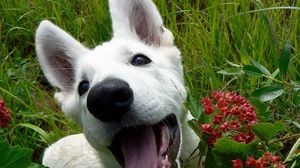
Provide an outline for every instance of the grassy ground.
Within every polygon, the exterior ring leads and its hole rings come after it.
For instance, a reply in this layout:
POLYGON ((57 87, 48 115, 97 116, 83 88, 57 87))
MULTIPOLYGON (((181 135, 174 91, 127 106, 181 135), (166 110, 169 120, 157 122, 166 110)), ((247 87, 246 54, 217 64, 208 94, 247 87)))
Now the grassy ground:
MULTIPOLYGON (((300 81, 300 1, 282 0, 259 1, 231 0, 227 1, 213 0, 175 0, 169 1, 155 0, 167 27, 174 33, 177 45, 182 51, 183 60, 187 83, 190 92, 190 96, 187 102, 188 107, 198 109, 199 99, 214 90, 225 90, 236 91, 247 97, 251 97, 251 93, 268 82, 267 78, 250 76, 239 73, 228 75, 216 73, 223 69, 229 71, 233 64, 240 66, 249 64, 251 58, 257 61, 268 69, 272 73, 279 67, 281 51, 289 40, 291 49, 291 60, 287 74, 278 77, 271 82, 284 86, 286 92, 276 100, 264 104, 272 116, 271 120, 282 119, 288 123, 299 120, 300 103, 299 92, 291 90, 290 83, 300 81)), ((0 129, 0 140, 4 140, 13 145, 19 145, 35 149, 35 160, 39 160, 41 152, 48 145, 63 136, 81 131, 71 120, 65 118, 52 98, 53 91, 46 81, 37 62, 34 46, 34 33, 40 21, 44 19, 48 19, 72 34, 77 39, 90 47, 107 40, 111 38, 111 28, 107 2, 102 0, 76 0, 72 1, 62 0, 2 0, 0 4, 0 97, 4 99, 12 114, 12 120, 9 129, 0 129)))

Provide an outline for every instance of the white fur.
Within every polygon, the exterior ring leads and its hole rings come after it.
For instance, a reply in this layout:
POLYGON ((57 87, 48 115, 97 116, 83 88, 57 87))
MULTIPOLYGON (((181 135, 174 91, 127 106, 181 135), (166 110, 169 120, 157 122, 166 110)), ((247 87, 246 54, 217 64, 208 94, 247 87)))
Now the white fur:
POLYGON ((106 147, 110 145, 113 137, 121 128, 141 124, 154 124, 160 121, 169 114, 173 113, 176 115, 179 122, 184 124, 181 129, 182 135, 187 137, 182 137, 181 154, 177 157, 187 158, 196 147, 198 142, 196 141, 195 136, 191 131, 186 124, 186 114, 182 107, 186 94, 183 79, 180 51, 173 44, 173 36, 170 31, 164 28, 161 18, 155 6, 151 0, 110 0, 109 3, 113 26, 113 38, 108 42, 102 44, 93 49, 88 49, 82 45, 68 34, 48 21, 42 21, 37 30, 36 37, 36 49, 39 61, 45 75, 49 81, 57 90, 55 97, 58 102, 61 106, 63 112, 75 120, 82 128, 84 134, 74 135, 63 138, 49 147, 44 154, 43 164, 50 167, 116 167, 118 164, 112 155, 106 147), (86 104, 86 95, 79 97, 77 88, 80 82, 85 77, 90 83, 91 87, 98 82, 110 77, 115 77, 123 80, 128 83, 134 94, 133 108, 124 116, 120 122, 112 122, 106 123, 99 120, 89 113, 86 104), (130 64, 131 58, 138 53, 142 53, 151 59, 152 63, 143 67, 137 67, 130 64))
POLYGON ((54 144, 48 147, 44 154, 43 164, 50 167, 61 168, 71 167, 76 168, 74 167, 83 168, 93 168, 97 167, 118 168, 119 166, 117 162, 111 160, 113 157, 109 150, 105 148, 100 149, 97 151, 89 144, 83 134, 78 134, 74 135, 71 135, 61 139, 54 144))

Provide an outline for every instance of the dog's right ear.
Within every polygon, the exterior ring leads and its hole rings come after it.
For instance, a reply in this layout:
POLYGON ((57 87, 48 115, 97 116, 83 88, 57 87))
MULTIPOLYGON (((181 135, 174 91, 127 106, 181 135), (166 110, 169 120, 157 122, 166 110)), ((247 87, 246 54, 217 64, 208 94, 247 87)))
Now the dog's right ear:
POLYGON ((110 11, 112 19, 113 33, 113 37, 120 38, 130 38, 137 39, 149 45, 162 46, 173 46, 173 36, 171 32, 163 26, 163 21, 155 5, 152 0, 109 0, 110 11))
POLYGON ((89 50, 82 45, 77 41, 70 35, 55 25, 48 21, 42 21, 39 26, 36 32, 36 39, 35 41, 37 56, 43 71, 46 77, 51 84, 53 86, 59 89, 59 91, 65 92, 69 92, 72 88, 75 81, 74 68, 77 58, 82 55, 89 51, 89 50))

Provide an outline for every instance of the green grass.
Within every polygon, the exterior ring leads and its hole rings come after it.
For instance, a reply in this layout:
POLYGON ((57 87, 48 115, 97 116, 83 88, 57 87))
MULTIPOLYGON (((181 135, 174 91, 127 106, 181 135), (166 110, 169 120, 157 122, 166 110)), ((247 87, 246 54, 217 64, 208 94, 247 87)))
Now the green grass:
MULTIPOLYGON (((175 34, 176 44, 182 52, 185 75, 190 94, 187 106, 199 112, 199 99, 214 90, 225 90, 236 91, 247 97, 251 97, 251 93, 262 86, 267 82, 266 78, 241 75, 226 76, 216 73, 223 69, 231 68, 230 62, 241 66, 249 64, 250 58, 254 59, 264 66, 272 73, 279 67, 280 52, 284 46, 289 40, 292 47, 291 61, 287 75, 276 78, 279 80, 271 82, 284 86, 286 92, 276 100, 264 104, 272 116, 272 120, 281 119, 289 123, 300 119, 299 112, 300 104, 299 91, 294 91, 280 80, 288 83, 292 81, 300 82, 300 1, 280 0, 282 1, 272 0, 262 3, 258 1, 232 0, 228 1, 214 0, 175 0, 169 1, 155 0, 166 25, 175 34)), ((93 47, 100 43, 110 39, 111 35, 111 28, 107 2, 102 0, 76 0, 72 1, 62 0, 2 0, 0 6, 0 97, 4 99, 12 114, 12 121, 9 129, 0 129, 0 140, 4 140, 13 145, 19 145, 35 149, 35 160, 39 160, 42 150, 51 143, 63 136, 81 131, 71 120, 65 118, 52 98, 53 91, 45 79, 37 62, 34 46, 34 33, 40 21, 44 19, 49 19, 89 47, 93 47), (41 136, 42 132, 33 126, 40 127, 48 136, 41 136), (28 122, 33 125, 23 125, 28 122)), ((300 130, 293 127, 295 131, 300 130)))

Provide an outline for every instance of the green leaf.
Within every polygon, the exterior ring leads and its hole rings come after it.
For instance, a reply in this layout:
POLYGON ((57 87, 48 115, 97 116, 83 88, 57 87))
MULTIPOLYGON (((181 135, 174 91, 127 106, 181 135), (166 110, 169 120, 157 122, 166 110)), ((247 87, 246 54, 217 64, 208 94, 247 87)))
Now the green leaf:
POLYGON ((273 81, 272 78, 273 79, 279 74, 280 70, 278 69, 276 69, 271 75, 272 79, 269 79, 267 81, 265 85, 266 86, 270 86, 273 81))
POLYGON ((195 132, 198 137, 201 137, 199 124, 198 124, 197 120, 194 119, 192 120, 187 121, 188 124, 190 128, 192 128, 194 132, 195 132))
POLYGON ((230 60, 225 59, 226 63, 227 63, 232 66, 237 68, 241 68, 242 66, 243 65, 239 65, 229 61, 230 60))
POLYGON ((216 160, 216 158, 213 154, 211 149, 207 151, 206 157, 204 165, 206 165, 203 167, 208 168, 217 168, 218 166, 216 160))
POLYGON ((293 90, 295 91, 299 91, 300 89, 300 82, 291 81, 291 85, 293 85, 293 90))
POLYGON ((228 69, 221 70, 216 73, 218 73, 223 75, 227 75, 227 76, 231 75, 235 76, 236 75, 243 75, 244 73, 245 72, 240 69, 234 68, 226 68, 228 69))
POLYGON ((31 149, 19 147, 19 146, 10 147, 8 143, 4 142, 0 142, 0 151, 1 155, 0 160, 0 167, 3 168, 25 168, 31 165, 32 161, 31 160, 33 151, 31 149))
POLYGON ((241 58, 241 60, 242 64, 246 65, 250 63, 250 58, 248 53, 246 49, 247 48, 241 48, 240 52, 241 58))
POLYGON ((270 101, 275 99, 284 93, 284 91, 282 87, 280 86, 268 86, 266 87, 265 87, 258 89, 253 92, 252 91, 252 96, 257 98, 261 101, 263 102, 270 101))
POLYGON ((281 122, 276 122, 275 124, 267 123, 259 123, 252 125, 252 130, 256 136, 265 141, 268 142, 275 137, 278 133, 286 130, 285 124, 281 122))
POLYGON ((31 165, 26 168, 46 168, 46 167, 40 164, 36 163, 32 163, 31 165))
POLYGON ((243 143, 240 143, 233 140, 224 138, 220 138, 220 140, 219 138, 215 144, 214 149, 214 150, 219 153, 225 155, 232 155, 236 156, 247 155, 247 153, 251 152, 251 150, 254 146, 254 144, 252 143, 247 144, 243 143))
POLYGON ((266 70, 268 69, 263 66, 258 62, 253 59, 250 60, 250 61, 252 65, 259 69, 262 73, 268 76, 272 75, 271 74, 268 70, 266 70))
POLYGON ((253 98, 248 98, 248 99, 250 102, 255 108, 256 114, 257 112, 257 116, 259 120, 259 121, 264 122, 269 122, 273 120, 273 113, 272 113, 268 111, 267 112, 267 107, 265 103, 258 100, 259 99, 253 98))
POLYGON ((299 168, 300 166, 300 153, 297 154, 296 152, 294 155, 293 153, 293 156, 287 160, 284 161, 285 165, 286 164, 288 168, 299 168))
POLYGON ((259 77, 263 76, 263 74, 257 67, 250 65, 245 65, 243 68, 244 73, 248 75, 251 75, 259 77))
POLYGON ((290 160, 293 155, 294 154, 295 154, 297 149, 299 149, 300 143, 300 138, 298 138, 298 139, 293 146, 288 155, 286 159, 285 160, 285 161, 290 160))
POLYGON ((45 142, 49 143, 53 142, 51 140, 51 136, 49 134, 39 127, 35 125, 27 123, 20 123, 22 124, 18 124, 17 126, 26 127, 35 131, 40 134, 41 137, 45 142))
POLYGON ((292 125, 293 124, 297 127, 298 127, 299 130, 300 128, 300 124, 296 121, 292 121, 292 125))
POLYGON ((291 49, 292 47, 289 40, 287 40, 285 44, 284 49, 283 48, 280 52, 279 65, 280 72, 282 75, 286 75, 286 73, 287 73, 290 62, 291 54, 291 49))

